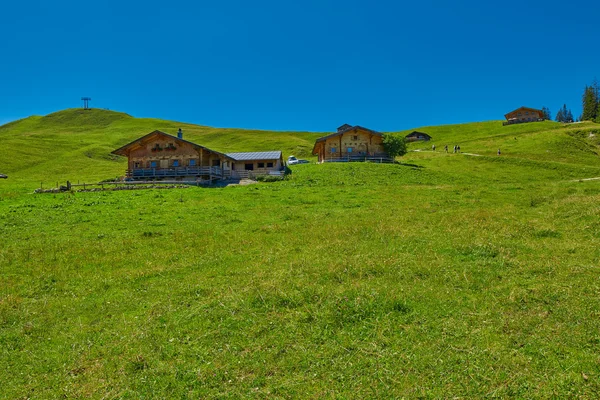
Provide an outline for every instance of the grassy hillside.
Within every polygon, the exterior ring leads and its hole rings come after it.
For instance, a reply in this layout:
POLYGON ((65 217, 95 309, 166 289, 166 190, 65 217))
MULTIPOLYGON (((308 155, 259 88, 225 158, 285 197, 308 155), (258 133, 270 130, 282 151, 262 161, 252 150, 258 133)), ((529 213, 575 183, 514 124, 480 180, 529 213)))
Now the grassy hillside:
POLYGON ((397 165, 357 164, 296 165, 286 181, 235 187, 32 195, 31 191, 40 176, 106 177, 116 175, 124 162, 107 156, 109 151, 155 128, 174 133, 179 126, 190 139, 222 151, 277 148, 298 154, 311 148, 317 134, 214 129, 98 111, 85 114, 71 110, 44 117, 32 117, 0 128, 4 149, 0 163, 12 177, 0 183, 0 368, 0 398, 499 398, 597 398, 600 394, 600 282, 600 180, 581 180, 600 176, 596 133, 600 127, 593 124, 562 125, 548 122, 502 128, 500 121, 419 129, 432 135, 439 151, 430 151, 431 143, 410 144, 412 151, 397 165), (439 152, 446 142, 478 156, 439 152), (500 145, 503 156, 494 155, 500 145))
MULTIPOLYGON (((109 154, 111 151, 155 129, 175 134, 178 128, 182 128, 185 138, 221 152, 237 151, 282 150, 285 156, 291 154, 315 160, 311 153, 315 139, 324 133, 257 131, 253 130, 214 128, 163 120, 134 118, 125 113, 96 109, 89 110, 69 109, 42 117, 36 116, 13 122, 0 127, 0 137, 4 150, 0 156, 0 172, 10 175, 10 181, 3 186, 33 189, 42 182, 51 185, 68 180, 94 181, 122 175, 126 166, 126 159, 109 154)), ((556 168, 553 163, 586 166, 598 165, 600 125, 589 123, 564 126, 554 122, 533 123, 503 127, 500 121, 418 128, 434 137, 432 142, 410 144, 410 150, 428 150, 434 142, 440 152, 447 143, 451 149, 454 144, 460 144, 463 152, 495 157, 498 147, 503 151, 503 159, 510 158, 515 163, 527 161, 546 163, 543 168, 556 168)), ((439 159, 439 154, 413 154, 407 155, 406 160, 419 160, 432 167, 445 169, 448 159, 439 159)), ((588 177, 583 170, 583 177, 588 177)))
POLYGON ((88 110, 78 109, 71 109, 58 112, 42 117, 35 116, 11 123, 0 127, 0 136, 5 150, 0 156, 0 167, 3 173, 10 175, 12 182, 30 185, 44 181, 49 184, 58 181, 85 179, 93 181, 122 175, 126 167, 126 159, 111 155, 111 151, 139 137, 156 129, 175 134, 180 127, 183 131, 186 139, 222 152, 269 150, 281 150, 285 153, 304 157, 309 155, 315 140, 321 134, 296 132, 276 132, 252 130, 213 128, 177 122, 143 118, 135 118, 123 113, 97 109, 88 110))

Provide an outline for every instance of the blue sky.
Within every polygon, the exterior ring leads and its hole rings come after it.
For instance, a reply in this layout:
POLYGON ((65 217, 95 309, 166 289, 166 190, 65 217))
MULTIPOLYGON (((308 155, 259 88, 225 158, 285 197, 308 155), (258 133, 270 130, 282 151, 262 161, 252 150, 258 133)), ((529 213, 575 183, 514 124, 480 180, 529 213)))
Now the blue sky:
POLYGON ((392 131, 422 126, 498 119, 517 106, 549 107, 553 113, 564 103, 579 116, 582 88, 600 74, 598 21, 600 2, 572 0, 568 4, 551 1, 455 2, 424 0, 407 4, 397 1, 258 0, 252 1, 106 1, 101 2, 77 1, 42 1, 4 2, 0 7, 3 18, 0 30, 0 123, 32 115, 40 115, 81 105, 81 96, 92 97, 91 106, 126 112, 137 117, 155 117, 212 126, 289 130, 330 131, 344 123, 357 124, 381 131, 392 131))

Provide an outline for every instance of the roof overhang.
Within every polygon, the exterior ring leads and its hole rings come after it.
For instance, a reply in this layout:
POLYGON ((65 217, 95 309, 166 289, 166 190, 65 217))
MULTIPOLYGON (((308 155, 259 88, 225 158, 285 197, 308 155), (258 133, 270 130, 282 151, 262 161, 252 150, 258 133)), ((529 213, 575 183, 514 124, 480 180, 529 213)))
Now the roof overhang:
POLYGON ((144 146, 146 143, 151 142, 154 137, 161 136, 167 138, 177 143, 183 143, 188 144, 192 146, 198 150, 205 150, 222 156, 233 160, 232 158, 223 153, 218 152, 213 150, 197 144, 177 137, 158 130, 155 130, 111 152, 113 154, 127 157, 131 151, 135 148, 144 146))
POLYGON ((508 120, 510 115, 522 110, 525 111, 533 111, 538 113, 543 114, 543 111, 541 110, 528 107, 522 106, 504 115, 507 120, 508 120))
POLYGON ((370 129, 359 126, 352 126, 342 130, 338 131, 328 135, 316 139, 315 144, 313 148, 312 154, 314 155, 318 154, 316 149, 318 144, 325 141, 330 138, 342 135, 349 132, 356 130, 361 130, 369 133, 373 135, 383 137, 383 133, 378 132, 370 129))

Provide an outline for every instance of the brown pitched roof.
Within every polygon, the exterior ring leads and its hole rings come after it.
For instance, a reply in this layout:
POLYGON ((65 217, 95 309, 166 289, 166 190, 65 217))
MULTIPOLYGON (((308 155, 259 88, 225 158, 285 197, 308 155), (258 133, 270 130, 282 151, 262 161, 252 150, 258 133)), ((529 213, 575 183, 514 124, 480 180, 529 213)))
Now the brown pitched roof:
POLYGON ((528 111, 532 111, 537 112, 541 114, 543 114, 543 111, 541 110, 528 107, 522 106, 504 115, 506 119, 508 119, 510 114, 512 114, 520 110, 528 111))
POLYGON ((379 132, 375 131, 359 126, 352 126, 348 125, 348 127, 344 129, 325 136, 317 139, 316 142, 321 142, 333 137, 343 134, 356 129, 359 129, 370 132, 372 134, 379 136, 383 136, 383 134, 379 132))
POLYGON ((197 144, 177 137, 158 130, 149 133, 111 152, 113 154, 124 156, 127 156, 127 149, 137 144, 140 145, 146 141, 146 140, 155 135, 159 135, 164 136, 176 142, 180 142, 189 144, 193 146, 198 149, 203 149, 210 152, 220 155, 233 160, 232 158, 223 153, 221 153, 197 144))
POLYGON ((423 132, 415 131, 413 131, 413 132, 407 135, 406 134, 406 138, 415 136, 422 135, 431 138, 431 136, 423 132))

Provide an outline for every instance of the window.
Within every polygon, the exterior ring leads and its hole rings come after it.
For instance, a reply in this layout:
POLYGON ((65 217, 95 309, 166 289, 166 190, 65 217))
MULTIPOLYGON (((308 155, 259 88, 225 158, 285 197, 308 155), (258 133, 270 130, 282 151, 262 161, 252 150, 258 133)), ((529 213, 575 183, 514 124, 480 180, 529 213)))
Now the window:
POLYGON ((157 168, 157 161, 151 161, 150 163, 150 167, 153 168, 157 168))
POLYGON ((134 162, 134 168, 140 168, 140 162, 134 162))
POLYGON ((518 116, 520 117, 522 115, 520 111, 517 115, 518 116))
POLYGON ((220 160, 218 159, 216 160, 212 160, 212 166, 215 167, 219 167, 220 165, 220 160))
POLYGON ((529 111, 528 110, 525 114, 525 115, 529 115, 529 111))
POLYGON ((358 136, 353 136, 353 140, 356 141, 358 140, 358 136))
POLYGON ((252 163, 249 163, 245 164, 245 170, 254 170, 254 164, 252 163))
POLYGON ((265 166, 264 162, 259 162, 257 167, 260 168, 264 168, 264 164, 265 166))
POLYGON ((189 159, 189 166, 196 166, 196 159, 189 159))
POLYGON ((273 162, 268 162, 267 164, 267 168, 272 168, 273 166, 273 162))
POLYGON ((331 148, 331 153, 336 153, 336 148, 334 147, 331 148))
POLYGON ((352 147, 348 147, 347 150, 348 153, 352 153, 353 149, 352 147))
POLYGON ((172 166, 175 167, 179 167, 180 165, 179 160, 173 160, 172 162, 172 166))

